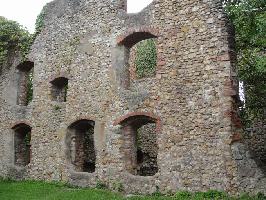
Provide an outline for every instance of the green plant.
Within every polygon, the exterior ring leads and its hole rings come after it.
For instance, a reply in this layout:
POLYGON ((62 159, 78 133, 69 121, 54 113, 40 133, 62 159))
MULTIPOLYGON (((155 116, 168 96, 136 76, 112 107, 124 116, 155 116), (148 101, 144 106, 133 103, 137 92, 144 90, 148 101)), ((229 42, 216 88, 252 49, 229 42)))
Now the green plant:
POLYGON ((156 191, 152 193, 152 196, 159 197, 164 195, 160 192, 160 190, 159 186, 157 186, 156 184, 156 191))
POLYGON ((46 13, 45 14, 45 9, 46 5, 45 5, 42 10, 41 13, 37 16, 35 24, 35 33, 34 38, 41 32, 44 27, 45 23, 44 25, 44 20, 46 13))
POLYGON ((62 108, 58 105, 55 105, 54 107, 55 111, 58 111, 62 108))
POLYGON ((214 200, 219 200, 224 199, 222 200, 228 199, 228 197, 226 193, 214 190, 210 190, 206 192, 196 192, 194 195, 194 199, 199 200, 209 199, 214 200))
POLYGON ((99 189, 107 189, 107 185, 104 183, 98 180, 96 184, 96 187, 94 188, 99 189))
POLYGON ((174 199, 181 200, 191 199, 192 195, 190 192, 186 191, 178 191, 175 195, 174 197, 176 198, 174 199))
POLYGON ((244 86, 245 101, 241 109, 241 115, 244 125, 249 126, 253 123, 255 119, 260 119, 265 120, 266 100, 265 102, 266 90, 266 56, 265 52, 266 46, 266 14, 265 10, 266 4, 266 0, 225 0, 225 9, 235 29, 236 48, 237 58, 237 67, 238 75, 244 86))
POLYGON ((33 40, 31 34, 25 29, 15 21, 8 20, 5 18, 0 16, 0 66, 3 66, 8 60, 8 55, 13 51, 19 50, 24 60, 26 57, 28 53, 33 40))
POLYGON ((112 189, 115 191, 119 192, 123 192, 124 191, 124 187, 122 183, 120 182, 113 182, 112 185, 112 189))
POLYGON ((155 41, 154 39, 147 39, 137 43, 136 50, 136 57, 135 62, 137 79, 138 78, 148 77, 154 75, 155 73, 157 62, 157 55, 155 41))
POLYGON ((29 133, 31 132, 27 133, 24 139, 24 141, 26 145, 30 145, 31 139, 31 133, 29 133))
POLYGON ((80 44, 80 38, 77 36, 76 36, 72 38, 69 43, 70 46, 78 46, 76 45, 80 44))

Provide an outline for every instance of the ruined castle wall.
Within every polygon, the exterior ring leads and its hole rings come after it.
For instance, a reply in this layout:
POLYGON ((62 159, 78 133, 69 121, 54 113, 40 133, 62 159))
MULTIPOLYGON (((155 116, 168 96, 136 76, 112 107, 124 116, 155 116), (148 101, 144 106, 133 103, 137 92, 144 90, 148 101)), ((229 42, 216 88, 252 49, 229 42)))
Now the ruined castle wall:
MULTIPOLYGON (((200 190, 217 189, 235 193, 246 188, 238 184, 238 166, 233 156, 232 149, 238 145, 231 146, 235 133, 232 115, 235 90, 232 86, 233 72, 231 62, 226 19, 219 1, 211 0, 198 1, 194 0, 179 1, 175 0, 156 0, 139 14, 127 14, 122 5, 124 1, 103 0, 99 1, 89 0, 72 1, 68 0, 57 0, 48 4, 45 9, 45 26, 33 45, 28 59, 34 63, 34 99, 27 107, 15 106, 1 107, 1 121, 0 128, 2 137, 0 141, 1 167, 9 168, 7 163, 12 164, 12 152, 6 140, 10 140, 12 134, 11 125, 25 119, 31 127, 31 163, 23 169, 26 177, 34 179, 61 180, 80 186, 95 186, 100 180, 112 188, 121 183, 127 192, 150 193, 155 191, 158 186, 162 192, 181 190, 200 190), (156 129, 158 149, 157 163, 159 170, 154 176, 136 176, 128 173, 123 150, 125 135, 123 131, 123 118, 141 115, 149 116, 156 121, 156 129), (95 121, 94 137, 96 156, 96 169, 94 173, 78 172, 74 170, 67 156, 67 130, 70 125, 81 118, 95 121), (133 34, 137 32, 148 33, 157 37, 157 61, 156 76, 137 80, 130 84, 125 58, 128 48, 136 36, 145 38, 148 34, 133 34), (51 81, 59 77, 68 78, 68 88, 66 102, 53 101, 51 81), (130 35, 135 36, 129 41, 130 35), (20 110, 25 111, 21 115, 20 110)), ((11 81, 9 74, 1 83, 1 91, 5 90, 4 81, 11 81)), ((12 171, 11 175, 19 173, 12 171)), ((7 96, 3 93, 1 98, 7 96)))

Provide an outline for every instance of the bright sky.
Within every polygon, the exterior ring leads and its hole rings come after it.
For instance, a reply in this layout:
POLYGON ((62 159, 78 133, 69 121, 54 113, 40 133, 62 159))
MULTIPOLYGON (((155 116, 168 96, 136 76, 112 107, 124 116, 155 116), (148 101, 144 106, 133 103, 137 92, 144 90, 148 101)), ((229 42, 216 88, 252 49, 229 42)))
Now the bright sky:
MULTIPOLYGON (((18 22, 25 27, 31 32, 34 32, 34 28, 35 20, 38 15, 41 11, 43 6, 47 3, 53 1, 51 0, 0 0, 0 16, 4 16, 8 19, 13 20, 18 22)), ((128 0, 128 12, 131 13, 139 12, 141 10, 154 0, 128 0)))

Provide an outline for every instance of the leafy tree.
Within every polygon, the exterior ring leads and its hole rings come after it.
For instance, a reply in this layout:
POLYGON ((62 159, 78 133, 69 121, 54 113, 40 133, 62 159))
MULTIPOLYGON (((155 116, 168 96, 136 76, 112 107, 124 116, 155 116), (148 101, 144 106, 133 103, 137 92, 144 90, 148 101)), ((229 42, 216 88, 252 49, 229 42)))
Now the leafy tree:
POLYGON ((266 0, 227 0, 225 3, 225 8, 235 28, 236 42, 236 49, 238 57, 237 69, 240 80, 244 82, 244 89, 245 101, 241 111, 244 124, 249 125, 256 119, 265 120, 266 104, 266 0))

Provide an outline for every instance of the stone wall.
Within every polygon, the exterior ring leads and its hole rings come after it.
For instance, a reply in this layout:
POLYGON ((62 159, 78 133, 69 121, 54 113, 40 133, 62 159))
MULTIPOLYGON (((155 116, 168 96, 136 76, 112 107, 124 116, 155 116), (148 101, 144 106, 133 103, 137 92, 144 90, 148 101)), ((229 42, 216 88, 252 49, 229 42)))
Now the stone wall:
POLYGON ((154 123, 150 123, 140 127, 137 131, 137 154, 138 166, 138 170, 137 174, 143 176, 150 176, 155 175, 158 171, 157 161, 158 149, 157 139, 156 130, 156 126, 154 123))
POLYGON ((266 174, 266 126, 263 122, 259 122, 252 125, 254 126, 245 130, 244 139, 244 140, 248 147, 250 151, 252 157, 256 162, 261 169, 263 170, 264 174, 266 174))
POLYGON ((111 188, 120 183, 127 193, 153 193, 158 187, 161 192, 181 190, 202 191, 211 189, 224 190, 231 193, 260 191, 265 192, 265 177, 250 157, 240 141, 241 131, 235 105, 237 86, 234 68, 233 47, 231 43, 232 36, 228 28, 228 22, 223 12, 220 1, 212 0, 199 1, 195 0, 155 0, 139 14, 126 14, 125 0, 76 0, 55 0, 45 7, 44 28, 34 42, 28 60, 34 63, 33 100, 28 106, 16 105, 19 85, 17 68, 19 64, 19 57, 7 68, 3 70, 0 81, 0 156, 0 176, 11 176, 17 178, 23 178, 65 181, 78 186, 95 186, 97 182, 104 182, 111 188), (133 158, 136 151, 136 145, 132 144, 132 148, 125 152, 124 145, 126 140, 123 129, 123 124, 129 120, 137 119, 132 128, 138 127, 143 121, 156 124, 157 161, 158 171, 154 176, 138 176, 131 173, 127 170, 135 167, 126 159, 125 154, 133 158), (69 140, 68 134, 70 125, 81 120, 94 121, 94 147, 96 158, 95 172, 91 173, 76 171, 70 163, 69 140), (155 76, 131 81, 128 64, 129 50, 136 42, 155 37, 157 41, 157 63, 155 76), (11 128, 23 122, 31 127, 31 160, 27 166, 20 168, 14 163, 14 132, 11 128), (51 81, 60 77, 68 78, 68 86, 66 102, 54 101, 51 81), (244 166, 248 166, 255 170, 255 175, 241 176, 244 166), (237 159, 238 154, 245 155, 243 159, 237 159))

